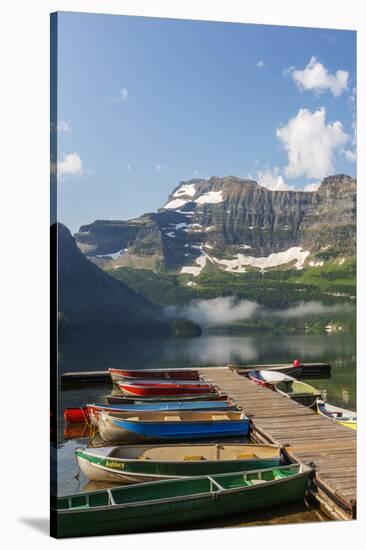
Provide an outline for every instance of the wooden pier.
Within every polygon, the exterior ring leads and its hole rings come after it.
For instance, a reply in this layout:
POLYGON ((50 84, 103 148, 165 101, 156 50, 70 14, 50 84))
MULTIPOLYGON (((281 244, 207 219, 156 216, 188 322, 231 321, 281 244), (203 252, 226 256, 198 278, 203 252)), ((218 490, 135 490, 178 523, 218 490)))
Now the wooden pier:
POLYGON ((261 443, 273 443, 284 447, 289 458, 295 461, 305 463, 313 463, 315 467, 315 474, 310 491, 326 514, 334 519, 356 519, 357 488, 356 477, 356 432, 331 420, 316 414, 311 410, 271 390, 258 385, 228 368, 200 368, 200 376, 234 399, 250 418, 253 439, 261 443))
MULTIPOLYGON (((331 374, 331 365, 323 363, 303 363, 301 370, 290 364, 277 364, 255 365, 229 365, 222 367, 214 367, 217 370, 239 370, 242 372, 248 372, 259 368, 283 372, 298 378, 329 378, 331 374), (297 376, 297 370, 300 370, 297 376)), ((68 372, 61 374, 61 382, 62 388, 77 386, 94 385, 100 385, 111 384, 111 379, 108 369, 101 371, 68 372)), ((199 371, 205 372, 213 367, 201 367, 199 371)), ((198 368, 192 367, 184 370, 198 371, 198 368)), ((162 368, 161 370, 169 371, 169 368, 162 368)), ((145 369, 145 372, 148 373, 150 369, 145 369)))

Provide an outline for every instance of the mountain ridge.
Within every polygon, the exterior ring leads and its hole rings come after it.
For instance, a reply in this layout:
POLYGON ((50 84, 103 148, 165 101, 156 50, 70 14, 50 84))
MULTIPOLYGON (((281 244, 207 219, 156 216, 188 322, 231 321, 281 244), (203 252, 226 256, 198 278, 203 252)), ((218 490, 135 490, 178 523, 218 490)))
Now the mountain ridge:
POLYGON ((75 238, 80 249, 94 262, 104 268, 110 269, 126 266, 162 271, 168 271, 190 275, 192 281, 211 263, 223 271, 235 273, 244 273, 250 270, 286 269, 291 268, 301 269, 306 266, 323 265, 327 259, 343 258, 355 256, 356 230, 356 180, 344 174, 325 177, 317 190, 308 192, 295 190, 273 191, 261 186, 253 180, 242 179, 235 176, 213 177, 206 180, 198 178, 181 182, 175 187, 165 203, 157 212, 144 214, 131 220, 98 220, 88 225, 81 226, 75 238))

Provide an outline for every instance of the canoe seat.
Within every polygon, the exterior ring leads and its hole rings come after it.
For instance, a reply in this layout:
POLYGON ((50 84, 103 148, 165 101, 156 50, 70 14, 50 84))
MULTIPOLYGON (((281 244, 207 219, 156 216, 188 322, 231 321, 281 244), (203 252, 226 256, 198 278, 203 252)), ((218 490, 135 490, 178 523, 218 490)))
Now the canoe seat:
POLYGON ((253 459, 258 458, 256 454, 251 453, 247 453, 243 452, 242 453, 238 453, 235 458, 237 460, 253 459))
POLYGON ((187 455, 182 459, 185 461, 198 461, 207 460, 206 457, 205 457, 201 455, 187 455))
POLYGON ((229 417, 226 415, 212 415, 212 420, 218 421, 225 420, 229 420, 229 417))
POLYGON ((285 478, 294 474, 290 471, 285 471, 278 469, 274 469, 273 472, 274 478, 277 479, 285 478))
POLYGON ((164 417, 164 421, 180 421, 181 419, 182 418, 178 415, 175 415, 171 416, 166 416, 164 417))
POLYGON ((267 482, 263 479, 254 479, 250 480, 247 480, 247 482, 251 485, 256 485, 261 484, 267 482))

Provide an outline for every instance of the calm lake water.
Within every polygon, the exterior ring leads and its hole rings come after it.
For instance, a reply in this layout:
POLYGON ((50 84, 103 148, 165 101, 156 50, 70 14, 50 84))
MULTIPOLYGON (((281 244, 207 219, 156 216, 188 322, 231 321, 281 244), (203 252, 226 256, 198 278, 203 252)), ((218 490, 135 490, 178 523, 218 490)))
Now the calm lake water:
MULTIPOLYGON (((254 336, 205 335, 199 338, 181 339, 155 339, 134 340, 129 338, 127 342, 121 337, 114 335, 93 335, 72 336, 60 342, 59 361, 59 372, 105 370, 110 367, 119 368, 177 368, 234 364, 239 365, 291 362, 298 357, 304 362, 327 362, 333 366, 331 379, 311 380, 308 382, 322 391, 323 398, 331 403, 351 409, 356 410, 356 343, 354 334, 291 335, 271 336, 266 335, 254 336)), ((63 408, 69 406, 78 406, 91 402, 102 401, 110 392, 110 388, 89 388, 61 391, 59 412, 58 479, 58 494, 63 495, 75 492, 95 489, 95 485, 88 481, 79 470, 74 457, 75 446, 87 444, 87 438, 64 439, 63 408)), ((258 512, 247 517, 245 522, 240 518, 233 518, 220 522, 220 526, 230 525, 280 523, 311 521, 318 521, 325 518, 317 511, 306 509, 303 504, 274 510, 258 512)))

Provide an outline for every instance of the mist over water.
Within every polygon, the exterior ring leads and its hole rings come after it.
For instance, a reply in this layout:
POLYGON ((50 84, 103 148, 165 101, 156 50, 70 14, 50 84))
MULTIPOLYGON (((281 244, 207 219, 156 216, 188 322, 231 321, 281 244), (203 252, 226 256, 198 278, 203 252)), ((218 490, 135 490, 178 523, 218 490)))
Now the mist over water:
POLYGON ((170 306, 166 308, 166 313, 168 317, 174 317, 185 318, 194 321, 203 326, 215 326, 229 324, 239 320, 243 320, 252 318, 254 314, 260 307, 257 303, 245 300, 237 300, 233 297, 220 297, 208 300, 194 300, 191 303, 180 308, 176 306, 170 306))
POLYGON ((204 300, 194 300, 187 305, 181 306, 169 306, 164 310, 168 318, 185 318, 200 324, 202 327, 221 326, 234 323, 238 321, 251 319, 268 316, 278 316, 282 318, 298 318, 310 316, 343 312, 352 310, 352 306, 347 304, 324 305, 321 302, 313 301, 306 302, 302 301, 295 305, 283 310, 279 309, 275 310, 264 307, 255 302, 244 300, 238 300, 233 297, 219 297, 214 299, 204 300))

